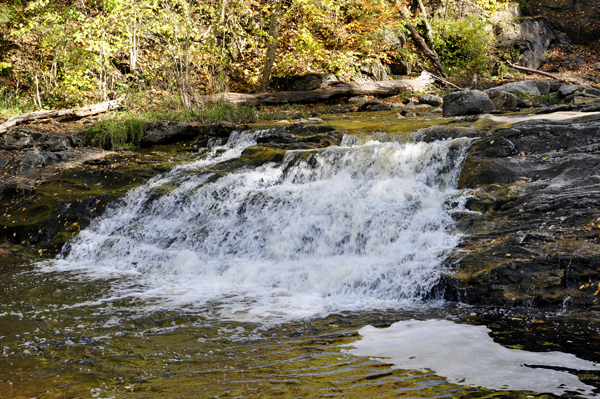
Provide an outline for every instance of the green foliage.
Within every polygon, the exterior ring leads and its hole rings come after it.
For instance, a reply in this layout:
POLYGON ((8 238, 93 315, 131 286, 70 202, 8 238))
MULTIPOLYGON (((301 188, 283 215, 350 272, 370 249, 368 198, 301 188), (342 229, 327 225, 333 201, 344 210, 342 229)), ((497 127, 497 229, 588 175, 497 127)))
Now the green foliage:
POLYGON ((494 44, 494 36, 488 22, 477 18, 467 17, 460 19, 449 19, 445 21, 440 19, 435 19, 431 21, 434 45, 443 66, 449 74, 469 78, 475 73, 486 77, 489 73, 490 60, 489 56, 494 44))

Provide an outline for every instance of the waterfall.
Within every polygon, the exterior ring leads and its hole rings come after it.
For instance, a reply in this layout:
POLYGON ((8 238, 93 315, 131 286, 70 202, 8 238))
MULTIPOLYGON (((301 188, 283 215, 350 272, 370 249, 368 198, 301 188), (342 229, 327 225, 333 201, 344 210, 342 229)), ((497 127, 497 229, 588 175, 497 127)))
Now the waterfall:
POLYGON ((178 167, 129 192, 68 244, 61 255, 46 268, 69 271, 92 278, 116 278, 110 298, 134 297, 172 308, 219 308, 220 317, 271 317, 294 318, 321 315, 336 311, 417 305, 439 280, 442 258, 459 242, 459 235, 453 231, 452 210, 460 206, 461 193, 456 190, 456 180, 470 140, 464 139, 409 143, 370 141, 356 145, 356 140, 344 140, 342 146, 318 151, 287 151, 283 161, 226 173, 213 172, 211 166, 239 156, 244 148, 255 143, 256 137, 269 132, 234 134, 226 146, 214 151, 213 155, 178 167))

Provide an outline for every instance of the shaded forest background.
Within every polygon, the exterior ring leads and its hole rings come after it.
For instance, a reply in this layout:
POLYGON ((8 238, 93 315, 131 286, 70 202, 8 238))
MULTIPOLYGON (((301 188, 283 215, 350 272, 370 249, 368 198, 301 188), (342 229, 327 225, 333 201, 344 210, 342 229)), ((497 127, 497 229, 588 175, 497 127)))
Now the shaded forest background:
POLYGON ((6 0, 0 3, 0 112, 7 116, 36 109, 50 109, 78 106, 120 97, 125 97, 131 106, 163 107, 175 110, 199 106, 199 95, 226 91, 259 92, 268 45, 274 43, 272 21, 277 22, 278 34, 271 79, 311 73, 331 73, 341 80, 360 80, 365 78, 364 70, 371 65, 401 66, 407 75, 414 66, 429 67, 428 62, 415 47, 407 30, 407 23, 414 25, 438 53, 442 63, 452 77, 468 79, 476 72, 483 76, 497 73, 498 59, 508 55, 494 53, 494 34, 487 19, 495 12, 508 6, 509 2, 498 0, 448 0, 426 1, 427 11, 423 13, 418 1, 396 0, 82 0, 71 1, 32 0, 6 0))

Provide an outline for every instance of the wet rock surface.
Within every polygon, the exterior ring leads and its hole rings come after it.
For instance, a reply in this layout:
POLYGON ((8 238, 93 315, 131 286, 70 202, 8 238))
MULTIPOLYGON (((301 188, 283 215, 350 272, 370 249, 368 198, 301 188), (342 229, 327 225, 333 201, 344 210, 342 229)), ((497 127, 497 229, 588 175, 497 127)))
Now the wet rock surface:
POLYGON ((474 144, 467 158, 460 177, 460 188, 473 190, 467 204, 468 213, 456 215, 459 228, 466 234, 460 248, 453 253, 449 261, 456 271, 449 281, 446 297, 470 303, 508 307, 517 306, 531 306, 558 309, 564 306, 591 309, 598 309, 597 291, 600 278, 600 174, 600 116, 593 115, 575 120, 563 121, 535 121, 518 123, 509 128, 498 129, 474 144))
POLYGON ((177 142, 193 140, 207 141, 211 138, 227 138, 236 128, 235 124, 227 122, 222 122, 205 125, 194 125, 183 122, 149 122, 144 125, 144 133, 141 139, 140 146, 144 148, 150 147, 154 145, 161 145, 172 144, 177 142))

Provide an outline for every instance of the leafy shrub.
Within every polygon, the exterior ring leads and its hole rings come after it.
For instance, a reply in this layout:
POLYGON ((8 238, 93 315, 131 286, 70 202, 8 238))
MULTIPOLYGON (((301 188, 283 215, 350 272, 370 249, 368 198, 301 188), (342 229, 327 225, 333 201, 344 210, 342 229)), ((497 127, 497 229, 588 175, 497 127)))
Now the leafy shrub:
POLYGON ((493 47, 494 41, 493 31, 488 25, 487 21, 471 17, 456 19, 449 18, 448 20, 435 19, 431 21, 434 46, 446 71, 451 75, 466 77, 470 77, 475 73, 485 76, 489 74, 490 59, 489 55, 493 47))

